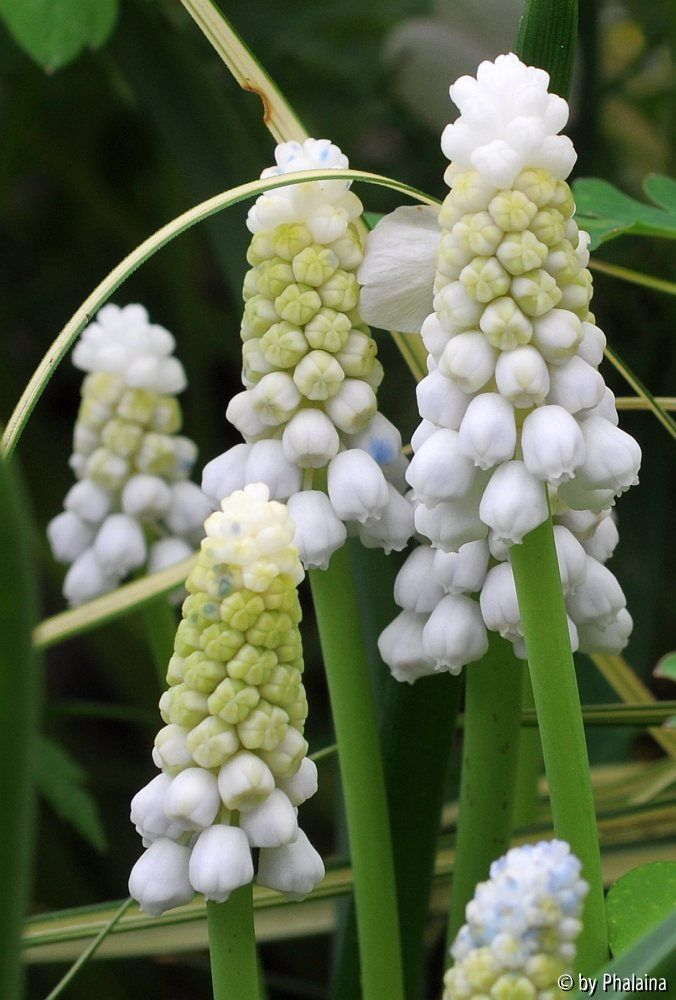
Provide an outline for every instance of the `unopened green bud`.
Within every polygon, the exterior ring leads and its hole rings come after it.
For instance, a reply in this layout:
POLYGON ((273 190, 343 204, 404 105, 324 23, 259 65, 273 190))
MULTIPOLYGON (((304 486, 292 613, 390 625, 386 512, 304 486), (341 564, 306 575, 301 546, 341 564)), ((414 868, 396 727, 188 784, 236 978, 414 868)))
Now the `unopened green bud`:
POLYGON ((318 289, 322 305, 344 312, 348 312, 356 307, 359 296, 359 286, 355 274, 339 269, 318 289))
POLYGON ((373 364, 370 369, 364 377, 364 380, 375 392, 381 383, 384 377, 384 369, 380 361, 376 358, 374 358, 373 364))
POLYGON ((256 646, 262 646, 268 649, 275 649, 291 626, 291 618, 283 612, 275 611, 264 611, 256 622, 246 633, 246 641, 250 644, 256 646))
POLYGON ((253 381, 257 381, 264 375, 274 371, 274 364, 268 360, 262 349, 262 338, 254 338, 244 342, 242 351, 243 365, 244 370, 248 378, 253 381))
POLYGON ((554 308, 561 300, 562 294, 554 278, 545 269, 537 269, 515 278, 512 283, 511 293, 525 314, 534 317, 540 316, 554 308))
POLYGON ((240 590, 230 595, 221 602, 220 609, 221 620, 229 627, 244 632, 254 624, 265 609, 263 598, 258 594, 245 590, 240 590))
POLYGON ((325 400, 336 394, 345 376, 344 371, 335 357, 325 351, 313 350, 300 361, 293 374, 293 380, 301 394, 310 400, 325 400))
POLYGON ((139 471, 156 475, 161 475, 169 473, 173 470, 175 458, 174 439, 170 436, 149 431, 144 437, 135 459, 139 471))
POLYGON ((243 283, 242 290, 242 296, 245 303, 250 299, 258 294, 258 268, 251 268, 246 272, 243 283))
POLYGON ((113 419, 108 422, 103 429, 101 437, 103 444, 116 454, 124 458, 130 458, 139 449, 143 436, 143 429, 137 424, 131 423, 118 419, 113 419))
POLYGON ((485 256, 490 256, 494 254, 504 235, 503 229, 497 226, 487 211, 472 214, 465 215, 452 229, 452 235, 457 244, 470 258, 476 255, 485 256))
POLYGON ((451 184, 453 202, 463 214, 485 210, 496 192, 495 187, 490 184, 475 170, 469 170, 453 176, 451 184))
POLYGON ((506 973, 498 978, 492 986, 490 994, 491 1000, 533 1000, 537 996, 537 992, 530 980, 523 976, 506 973))
POLYGON ((494 300, 484 311, 480 320, 480 328, 491 345, 502 350, 513 350, 517 345, 527 344, 531 339, 533 330, 530 322, 511 297, 505 297, 494 300))
POLYGON ((306 227, 298 223, 278 225, 272 234, 274 252, 278 257, 290 262, 312 244, 312 236, 306 227))
POLYGON ((538 212, 538 207, 521 190, 499 192, 491 201, 488 206, 488 211, 495 224, 505 232, 511 232, 525 230, 538 212))
POLYGON ((209 714, 207 699, 202 693, 190 688, 185 684, 180 684, 173 687, 166 693, 170 696, 168 710, 169 722, 183 727, 190 730, 209 714))
POLYGON ((239 749, 240 745, 236 729, 219 718, 214 716, 209 716, 201 721, 188 735, 186 741, 187 748, 198 765, 202 767, 212 769, 220 766, 239 749))
POLYGON ((588 313, 589 305, 592 295, 592 277, 590 271, 584 267, 572 281, 564 284, 562 290, 561 307, 575 312, 582 321, 588 321, 588 313))
POLYGON ((311 348, 320 349, 332 353, 340 351, 346 343, 351 327, 350 319, 343 313, 330 308, 325 307, 320 309, 307 325, 305 329, 305 336, 311 348))
POLYGON ((302 735, 296 728, 289 726, 282 741, 271 751, 261 751, 260 756, 272 771, 277 778, 289 778, 297 772, 301 762, 307 753, 308 745, 302 735))
POLYGON ((545 269, 554 276, 559 284, 564 284, 575 279, 581 270, 580 262, 569 240, 565 240, 551 248, 544 262, 545 269))
POLYGON ((554 208, 560 212, 565 219, 571 218, 575 211, 575 202, 569 185, 564 180, 557 180, 555 191, 551 200, 550 207, 554 208))
POLYGON ((164 395, 158 396, 152 418, 150 426, 152 430, 164 434, 173 434, 179 431, 181 427, 182 419, 180 405, 176 397, 164 395))
POLYGON ((254 750, 272 751, 280 744, 286 734, 288 726, 288 716, 284 710, 269 703, 265 699, 261 699, 256 707, 246 719, 237 726, 238 735, 245 749, 254 750))
POLYGON ((226 677, 213 692, 209 698, 208 703, 210 714, 218 716, 228 723, 235 725, 245 720, 260 701, 260 693, 257 687, 248 685, 241 681, 226 677))
POLYGON ((117 405, 125 390, 125 382, 120 376, 105 372, 92 372, 87 375, 83 381, 81 391, 83 396, 93 396, 101 405, 111 408, 117 405))
POLYGON ((530 229, 540 242, 552 247, 561 242, 565 236, 565 222, 562 214, 555 210, 545 209, 537 212, 530 224, 530 229))
POLYGON ((184 670, 185 658, 175 654, 170 658, 167 670, 166 679, 168 685, 173 686, 180 683, 184 680, 184 670))
POLYGON ((292 577, 287 574, 279 574, 261 597, 264 602, 265 609, 270 610, 289 612, 294 606, 298 600, 297 592, 292 577))
POLYGON ((243 633, 224 626, 221 622, 212 625, 203 630, 201 634, 201 646, 208 658, 224 662, 230 659, 244 644, 245 639, 243 633))
POLYGON ((506 293, 510 286, 510 278, 505 269, 495 257, 475 257, 470 264, 465 266, 460 274, 459 279, 466 289, 469 295, 477 301, 485 304, 506 293))
POLYGON ((183 618, 189 622, 189 624, 199 629, 204 628, 210 624, 220 621, 220 604, 207 594, 200 593, 189 595, 185 600, 182 607, 182 612, 183 618))
POLYGON ((221 681, 228 675, 224 663, 208 659, 203 652, 195 652, 185 659, 184 670, 185 683, 206 696, 210 695, 221 681))
POLYGON ((285 709, 298 698, 301 684, 301 674, 299 670, 292 667, 279 665, 273 671, 267 684, 261 688, 261 695, 271 703, 279 705, 285 709))
POLYGON ((259 268, 258 285, 258 292, 270 300, 276 299, 288 285, 294 281, 293 271, 289 263, 277 257, 263 263, 259 268))
POLYGON ((88 458, 85 468, 86 476, 97 484, 111 490, 120 489, 128 477, 130 469, 129 462, 120 456, 116 455, 103 446, 95 450, 88 458))
POLYGON ((92 396, 86 396, 83 399, 78 412, 78 422, 85 427, 99 432, 111 418, 112 414, 111 409, 92 396))
POLYGON ((350 224, 346 232, 340 237, 330 244, 330 249, 337 255, 340 267, 349 270, 356 270, 362 261, 363 257, 363 250, 361 238, 354 224, 350 224))
POLYGON ((296 255, 292 262, 293 273, 297 281, 316 287, 322 285, 333 275, 340 265, 339 257, 329 248, 313 245, 306 248, 296 255))
POLYGON ((246 643, 228 663, 227 668, 229 676, 234 679, 243 681, 251 685, 260 686, 267 682, 274 668, 279 661, 275 651, 261 649, 247 644, 246 643))
POLYGON ((317 313, 321 307, 322 301, 317 291, 309 285, 300 283, 293 283, 286 286, 282 293, 275 300, 275 308, 281 318, 298 326, 302 326, 309 322, 317 313))
POLYGON ((548 248, 529 229, 518 233, 510 233, 505 236, 497 250, 496 254, 499 261, 511 275, 517 276, 540 267, 547 256, 548 248))
POLYGON ((266 231, 255 233, 246 254, 248 263, 254 267, 275 256, 273 233, 266 231))
POLYGON ((548 170, 541 168, 527 168, 518 175, 513 185, 514 189, 523 192, 529 200, 539 208, 549 205, 554 197, 557 182, 548 170))
POLYGON ((377 350, 376 343, 371 336, 353 328, 349 332, 343 348, 337 353, 336 357, 347 377, 356 378, 363 378, 372 370, 377 350))
MULTIPOLYGON (((279 368, 287 368, 294 367, 297 363, 308 351, 308 343, 302 330, 290 322, 283 321, 273 325, 259 341, 260 350, 265 360, 272 366, 279 368)), ((299 286, 288 286, 291 288, 299 286)))
POLYGON ((117 408, 117 415, 123 419, 147 426, 151 425, 159 398, 156 393, 143 389, 127 389, 122 396, 117 408))
POLYGON ((174 642, 174 652, 179 656, 186 658, 196 651, 200 651, 201 647, 201 630, 183 619, 178 626, 174 642))
POLYGON ((241 338, 244 342, 260 337, 279 319, 273 303, 262 295, 255 295, 247 301, 244 309, 241 327, 241 338))

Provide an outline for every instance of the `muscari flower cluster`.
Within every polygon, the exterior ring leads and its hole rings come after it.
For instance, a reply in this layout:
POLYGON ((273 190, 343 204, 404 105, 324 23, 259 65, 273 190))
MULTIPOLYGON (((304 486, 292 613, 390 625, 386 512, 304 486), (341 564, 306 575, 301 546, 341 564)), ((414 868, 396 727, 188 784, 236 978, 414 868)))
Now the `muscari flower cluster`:
MULTIPOLYGON (((250 482, 266 482, 275 500, 286 501, 297 526, 296 540, 304 566, 326 568, 332 553, 343 544, 349 531, 358 535, 366 546, 402 550, 413 532, 412 504, 401 495, 407 488, 402 475, 406 465, 399 432, 377 409, 376 390, 383 376, 375 342, 359 314, 359 287, 355 273, 363 257, 361 236, 355 224, 363 208, 347 180, 307 182, 275 189, 259 197, 248 216, 248 227, 253 234, 243 289, 245 304, 242 325, 244 390, 231 399, 225 415, 245 439, 205 466, 202 487, 214 503, 250 482)), ((288 142, 276 147, 276 166, 263 171, 262 178, 280 176, 306 169, 346 169, 349 160, 330 141, 309 139, 302 143, 288 142)))
POLYGON ((297 807, 317 791, 317 768, 306 755, 308 746, 303 733, 308 706, 302 682, 303 661, 299 622, 302 616, 296 588, 304 575, 293 540, 295 527, 284 505, 271 500, 265 484, 253 484, 223 500, 220 510, 208 516, 198 562, 185 583, 188 591, 167 674, 169 687, 159 702, 165 726, 156 737, 152 760, 162 771, 132 799, 131 818, 147 849, 130 872, 129 893, 153 916, 190 900, 196 891, 219 903, 254 878, 252 849, 259 848, 256 882, 299 900, 311 890, 325 875, 321 859, 298 825, 297 807))
POLYGON ((198 452, 192 440, 178 434, 182 423, 181 408, 175 396, 187 386, 182 365, 172 354, 176 341, 165 328, 149 323, 147 311, 139 304, 120 308, 107 304, 83 333, 73 352, 73 364, 88 373, 82 384, 82 399, 76 422, 70 464, 78 480, 65 496, 63 511, 49 522, 47 532, 54 558, 70 566, 63 584, 64 595, 72 606, 114 589, 127 574, 147 563, 150 573, 187 557, 201 538, 202 524, 210 508, 198 486, 188 480, 198 452))
POLYGON ((548 517, 547 489, 554 518, 556 545, 574 649, 617 652, 626 644, 632 624, 621 587, 605 565, 619 538, 611 510, 616 498, 639 480, 640 449, 634 439, 620 429, 613 395, 598 370, 606 340, 589 309, 592 287, 586 235, 573 220, 574 202, 566 179, 576 158, 570 139, 557 134, 567 121, 567 102, 547 91, 548 75, 510 54, 480 65, 476 78, 462 77, 449 90, 462 114, 443 134, 442 148, 451 161, 444 177, 451 189, 439 212, 440 233, 432 229, 428 215, 420 226, 420 210, 400 209, 376 231, 360 277, 365 285, 362 299, 369 320, 382 315, 379 302, 392 288, 378 286, 380 273, 393 265, 393 236, 413 232, 437 254, 432 310, 420 330, 428 353, 428 374, 417 387, 421 422, 411 440, 415 455, 405 475, 415 498, 415 527, 430 544, 413 552, 398 577, 396 598, 403 611, 381 636, 381 653, 400 680, 441 669, 455 672, 487 651, 487 628, 512 641, 517 655, 526 656, 509 550, 548 517), (479 604, 468 595, 480 591, 479 604))
POLYGON ((566 995, 557 985, 558 978, 571 969, 576 952, 575 941, 582 928, 580 917, 588 885, 580 876, 580 862, 570 851, 566 842, 554 840, 515 848, 491 865, 489 880, 478 885, 473 899, 466 908, 466 924, 461 928, 451 949, 455 964, 447 971, 444 981, 444 1000, 552 1000, 566 995))

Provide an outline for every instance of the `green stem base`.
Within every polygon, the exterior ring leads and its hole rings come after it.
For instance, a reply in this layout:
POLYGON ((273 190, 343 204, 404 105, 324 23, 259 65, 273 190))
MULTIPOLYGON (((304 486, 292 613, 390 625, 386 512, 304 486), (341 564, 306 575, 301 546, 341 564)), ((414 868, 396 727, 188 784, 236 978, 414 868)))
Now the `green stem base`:
POLYGON ((223 904, 207 900, 207 918, 214 1000, 260 1000, 259 975, 254 929, 252 885, 248 884, 233 892, 223 904))

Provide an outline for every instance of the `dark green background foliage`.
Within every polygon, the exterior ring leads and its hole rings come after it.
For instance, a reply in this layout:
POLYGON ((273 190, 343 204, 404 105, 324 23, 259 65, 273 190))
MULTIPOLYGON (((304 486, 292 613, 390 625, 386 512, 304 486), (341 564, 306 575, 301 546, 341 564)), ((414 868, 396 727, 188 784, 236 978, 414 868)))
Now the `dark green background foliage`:
MULTIPOLYGON (((33 369, 64 322, 94 285, 136 244, 172 217, 212 194, 253 178, 272 160, 273 143, 262 123, 259 101, 240 91, 176 0, 121 0, 117 22, 106 42, 57 72, 44 73, 0 26, 0 234, 4 262, 0 271, 0 417, 5 421, 33 369)), ((420 55, 420 25, 400 28, 405 20, 438 18, 438 26, 462 25, 455 48, 480 46, 484 19, 466 2, 411 0, 317 0, 313 3, 230 0, 226 13, 295 107, 311 134, 331 137, 349 154, 352 166, 384 172, 442 197, 443 160, 436 131, 416 113, 430 80, 405 73, 420 55)), ((153 773, 148 750, 157 721, 155 677, 139 619, 132 618, 51 650, 46 659, 46 730, 85 771, 103 826, 86 811, 78 834, 43 801, 33 901, 35 912, 121 897, 140 844, 127 819, 129 797, 153 773), (83 701, 118 706, 121 721, 95 719, 83 701)), ((637 195, 648 170, 676 173, 676 121, 670 87, 675 65, 668 49, 676 28, 667 22, 670 4, 633 1, 622 10, 599 2, 584 3, 571 132, 580 152, 576 176, 597 175, 637 195)), ((183 399, 186 432, 198 441, 203 462, 238 440, 223 418, 226 402, 238 390, 240 287, 245 268, 245 208, 237 207, 186 233, 150 261, 113 298, 119 305, 141 300, 155 320, 173 331, 191 384, 183 399)), ((668 627, 673 483, 667 479, 667 455, 674 444, 650 414, 632 412, 622 419, 645 451, 640 485, 619 503, 622 543, 613 563, 636 623, 627 658, 646 679, 659 656, 676 645, 668 627)), ((45 615, 62 609, 61 572, 50 559, 43 534, 72 480, 67 462, 81 376, 67 361, 49 385, 17 449, 35 512, 35 547, 45 615)), ((612 345, 656 395, 674 393, 674 299, 597 275, 594 309, 612 345)), ((207 958, 201 955, 91 965, 69 989, 69 997, 114 1000, 138 996, 183 999, 209 995, 207 958)), ((312 941, 264 948, 271 997, 322 997, 329 956, 312 941)), ((416 422, 412 380, 387 336, 378 339, 387 374, 381 393, 382 407, 409 436, 416 422)), ((602 248, 599 257, 675 280, 671 242, 627 236, 602 248)), ((332 741, 313 623, 308 613, 305 632, 312 749, 332 741)), ((321 793, 304 811, 304 824, 325 855, 334 850, 335 764, 324 762, 321 793)), ((597 761, 655 753, 653 745, 629 731, 594 730, 591 755, 597 761)), ((584 701, 611 698, 589 661, 579 663, 584 701)), ((29 972, 29 996, 44 997, 62 970, 42 967, 29 972)), ((387 211, 396 204, 391 194, 364 187, 358 192, 372 211, 387 211)), ((484 49, 486 57, 512 47, 512 33, 484 49)), ((618 394, 627 391, 612 371, 604 375, 618 394)), ((71 782, 78 771, 61 762, 61 778, 71 782)), ((446 81, 466 69, 449 59, 446 81)), ((662 695, 675 696, 665 680, 662 695)))

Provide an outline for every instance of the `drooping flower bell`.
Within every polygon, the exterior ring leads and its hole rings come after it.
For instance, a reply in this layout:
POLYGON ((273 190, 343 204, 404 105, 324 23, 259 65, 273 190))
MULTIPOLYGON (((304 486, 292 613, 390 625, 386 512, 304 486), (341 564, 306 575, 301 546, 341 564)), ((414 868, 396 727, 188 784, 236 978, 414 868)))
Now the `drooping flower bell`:
MULTIPOLYGON (((253 237, 247 256, 251 267, 245 277, 243 291, 245 303, 242 325, 244 390, 232 398, 225 414, 246 440, 210 462, 204 469, 203 491, 214 503, 250 482, 267 482, 275 500, 288 501, 298 525, 297 543, 305 567, 326 567, 331 555, 345 540, 348 530, 359 535, 366 546, 402 550, 413 532, 412 506, 401 494, 405 464, 399 432, 377 409, 376 391, 383 375, 376 344, 359 313, 359 286, 355 272, 362 259, 362 240, 356 225, 363 207, 346 180, 308 182, 275 189, 259 197, 246 221, 253 237)), ((349 160, 327 139, 279 144, 276 151, 277 166, 264 170, 262 177, 280 176, 306 169, 346 169, 349 160)))
POLYGON ((466 908, 467 923, 460 930, 451 949, 455 964, 447 971, 444 981, 444 1000, 483 1000, 487 997, 514 1000, 545 1000, 566 995, 558 990, 557 979, 571 969, 576 954, 575 941, 582 928, 580 917, 588 886, 580 876, 581 865, 565 842, 554 840, 514 848, 491 865, 489 880, 478 885, 473 899, 466 908))
POLYGON ((210 509, 197 485, 188 480, 198 451, 191 439, 179 435, 182 419, 176 395, 187 386, 182 364, 173 356, 174 338, 166 329, 150 323, 147 312, 140 304, 121 308, 106 304, 82 334, 73 352, 73 364, 88 373, 82 384, 82 399, 75 427, 71 466, 78 480, 65 497, 64 511, 49 522, 47 533, 55 559, 70 565, 64 581, 64 595, 73 606, 115 588, 126 575, 146 564, 149 571, 159 570, 188 556, 201 537, 203 521, 210 509))
MULTIPOLYGON (((558 134, 567 121, 567 102, 547 91, 549 76, 509 54, 481 64, 476 78, 462 77, 449 90, 461 116, 443 132, 442 149, 452 161, 444 176, 451 189, 441 208, 436 232, 425 209, 400 209, 373 230, 359 275, 363 284, 362 312, 369 322, 380 323, 385 315, 395 328, 421 333, 428 352, 428 373, 417 389, 422 423, 412 438, 414 457, 405 475, 415 494, 415 528, 434 548, 459 557, 470 543, 491 556, 484 579, 464 586, 463 594, 483 590, 480 604, 484 625, 512 640, 518 655, 525 655, 513 577, 507 561, 509 550, 546 519, 550 506, 557 526, 557 545, 574 647, 587 652, 621 650, 632 627, 619 584, 603 564, 618 540, 609 512, 617 497, 637 481, 641 454, 636 441, 619 428, 614 399, 598 370, 606 340, 589 309, 592 288, 587 237, 572 219, 575 205, 566 180, 576 158, 570 139, 558 134), (398 275, 415 274, 407 287, 396 289, 398 275)), ((441 578, 441 607, 438 614, 427 587, 425 609, 407 607, 383 638, 383 655, 402 656, 398 633, 408 635, 406 664, 390 665, 409 679, 431 668, 457 670, 481 651, 480 628, 463 602, 448 602, 441 578), (457 653, 458 634, 469 635, 464 660, 457 653), (418 657, 411 660, 414 634, 419 637, 418 657)))
POLYGON ((232 891, 254 879, 252 849, 259 848, 257 881, 294 899, 306 895, 324 876, 323 862, 298 826, 297 807, 317 791, 317 768, 306 755, 308 746, 303 734, 308 706, 302 681, 303 664, 297 587, 304 575, 293 540, 295 527, 284 505, 270 500, 266 485, 252 483, 224 500, 220 509, 207 518, 198 563, 185 582, 188 592, 167 673, 169 687, 159 702, 165 726, 158 732, 152 757, 161 772, 132 799, 131 818, 147 849, 131 871, 130 892, 145 911, 155 915, 189 900, 196 890, 212 900, 224 901, 232 891))

